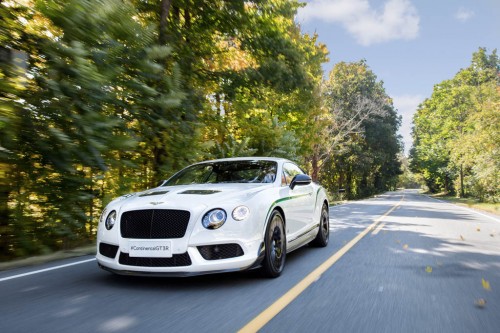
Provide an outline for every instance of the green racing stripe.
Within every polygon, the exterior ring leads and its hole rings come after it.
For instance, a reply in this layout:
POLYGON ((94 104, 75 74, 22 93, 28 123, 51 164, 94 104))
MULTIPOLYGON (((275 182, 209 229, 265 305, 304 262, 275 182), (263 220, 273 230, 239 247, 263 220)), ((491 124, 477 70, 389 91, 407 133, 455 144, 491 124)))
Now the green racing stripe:
POLYGON ((272 203, 270 207, 266 216, 266 222, 271 212, 271 211, 278 203, 290 200, 296 199, 302 197, 310 195, 308 194, 301 194, 303 195, 291 196, 282 198, 277 200, 272 203))

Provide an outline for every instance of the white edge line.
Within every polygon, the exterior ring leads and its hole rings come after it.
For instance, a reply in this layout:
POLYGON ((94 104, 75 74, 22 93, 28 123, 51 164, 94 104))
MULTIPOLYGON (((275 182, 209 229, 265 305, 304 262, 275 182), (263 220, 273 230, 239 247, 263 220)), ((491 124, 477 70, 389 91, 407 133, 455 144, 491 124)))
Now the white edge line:
POLYGON ((34 271, 16 275, 10 276, 4 278, 0 278, 0 282, 1 282, 22 277, 36 274, 49 271, 63 268, 72 266, 89 262, 96 260, 95 258, 91 258, 93 259, 89 259, 62 265, 48 268, 34 271))
POLYGON ((454 206, 473 213, 483 216, 499 223, 500 223, 500 219, 498 219, 492 216, 485 214, 482 213, 470 208, 466 207, 453 203, 441 200, 431 197, 427 195, 427 197, 439 202, 454 206))

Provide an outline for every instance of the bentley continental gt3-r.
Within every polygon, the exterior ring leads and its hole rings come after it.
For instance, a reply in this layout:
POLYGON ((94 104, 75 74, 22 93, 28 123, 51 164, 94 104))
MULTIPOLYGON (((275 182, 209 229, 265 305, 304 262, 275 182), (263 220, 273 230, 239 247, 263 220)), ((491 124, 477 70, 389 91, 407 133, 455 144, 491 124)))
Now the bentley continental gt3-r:
POLYGON ((213 160, 195 164, 181 170, 156 188, 119 197, 107 205, 100 218, 98 229, 96 258, 100 267, 111 272, 126 275, 145 275, 182 276, 260 268, 268 277, 278 277, 283 270, 287 253, 307 244, 325 247, 329 240, 329 203, 324 189, 315 183, 294 162, 279 158, 255 158, 251 157, 213 160))

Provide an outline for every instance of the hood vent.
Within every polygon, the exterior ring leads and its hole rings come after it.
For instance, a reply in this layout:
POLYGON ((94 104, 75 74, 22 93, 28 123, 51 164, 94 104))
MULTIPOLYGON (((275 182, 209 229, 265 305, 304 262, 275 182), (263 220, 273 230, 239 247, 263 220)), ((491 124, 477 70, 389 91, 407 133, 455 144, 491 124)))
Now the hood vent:
POLYGON ((147 192, 139 195, 139 197, 153 196, 158 195, 162 195, 167 193, 170 191, 153 191, 151 192, 147 192))
POLYGON ((187 194, 204 195, 208 195, 213 194, 221 192, 217 190, 187 190, 183 192, 178 193, 181 194, 187 194))

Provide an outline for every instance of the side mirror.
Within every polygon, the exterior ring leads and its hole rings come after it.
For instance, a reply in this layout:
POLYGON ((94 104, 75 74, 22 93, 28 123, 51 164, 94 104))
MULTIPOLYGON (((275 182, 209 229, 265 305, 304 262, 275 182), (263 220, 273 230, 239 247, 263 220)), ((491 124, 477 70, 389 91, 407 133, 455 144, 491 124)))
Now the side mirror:
POLYGON ((290 188, 293 190, 295 186, 300 185, 298 186, 309 185, 312 181, 312 180, 310 176, 303 174, 297 174, 292 180, 290 184, 290 188))

